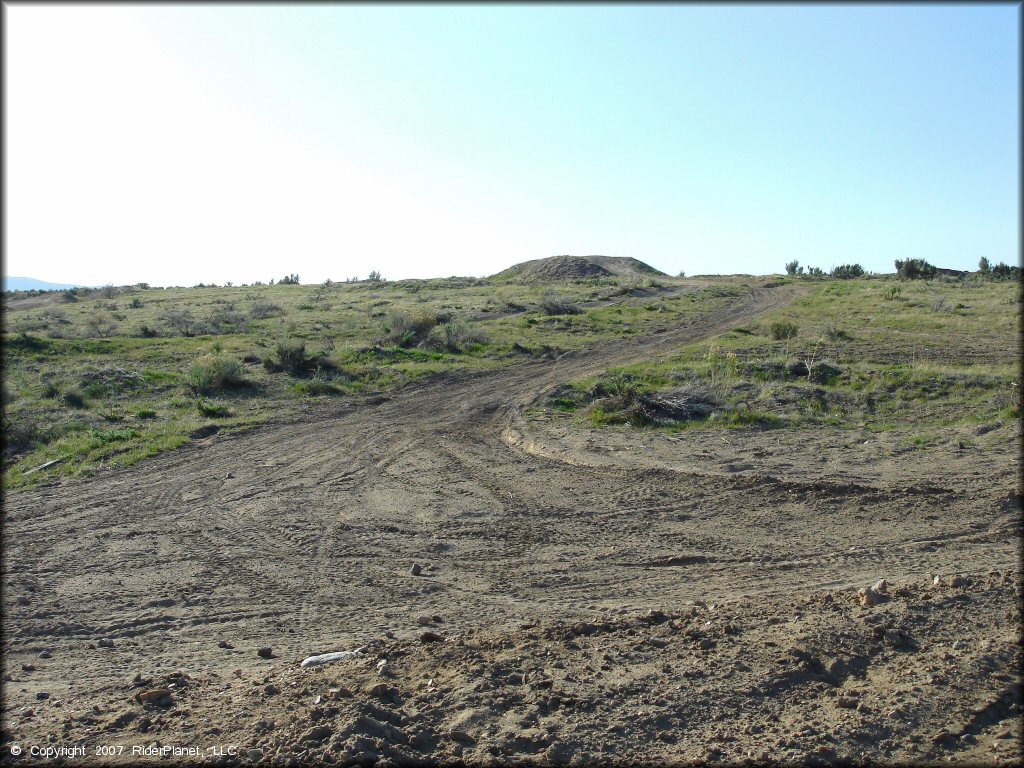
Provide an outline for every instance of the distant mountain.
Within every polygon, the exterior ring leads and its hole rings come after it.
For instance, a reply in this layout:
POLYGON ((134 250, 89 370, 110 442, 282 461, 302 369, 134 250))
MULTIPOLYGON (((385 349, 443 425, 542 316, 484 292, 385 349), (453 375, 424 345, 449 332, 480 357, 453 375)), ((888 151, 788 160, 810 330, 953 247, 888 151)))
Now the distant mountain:
POLYGON ((3 276, 3 291, 31 290, 65 290, 77 287, 92 287, 79 284, 73 284, 53 283, 27 277, 7 276, 3 276))

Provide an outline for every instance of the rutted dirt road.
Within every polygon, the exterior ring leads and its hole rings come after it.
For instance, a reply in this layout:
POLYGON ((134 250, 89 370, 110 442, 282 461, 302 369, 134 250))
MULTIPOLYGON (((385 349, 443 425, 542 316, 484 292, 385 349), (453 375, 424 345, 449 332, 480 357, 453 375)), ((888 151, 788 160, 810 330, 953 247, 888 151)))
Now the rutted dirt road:
MULTIPOLYGON (((1013 671, 1020 530, 1014 473, 1018 441, 1009 428, 987 439, 1005 444, 986 469, 934 456, 924 464, 893 467, 866 448, 840 449, 837 434, 761 434, 736 447, 722 437, 613 434, 603 444, 532 419, 527 408, 553 386, 726 330, 792 298, 792 287, 763 287, 722 309, 671 331, 479 374, 442 377, 374 404, 342 406, 238 435, 218 436, 123 470, 11 495, 4 505, 4 738, 22 744, 48 739, 139 744, 232 739, 249 758, 427 761, 529 759, 553 762, 599 757, 610 743, 622 758, 800 757, 806 751, 788 720, 761 704, 761 726, 734 743, 715 739, 711 712, 686 711, 691 740, 671 736, 683 721, 628 720, 618 733, 601 707, 580 715, 575 736, 543 722, 544 712, 508 724, 499 717, 550 693, 511 681, 537 694, 501 707, 476 684, 473 670, 505 662, 522 678, 529 652, 503 657, 508 639, 533 631, 557 669, 615 677, 615 662, 584 668, 573 639, 604 631, 606 656, 649 626, 656 650, 678 633, 697 656, 711 650, 685 626, 718 627, 713 646, 738 633, 699 615, 693 601, 733 605, 734 629, 746 622, 751 635, 747 673, 805 630, 847 637, 844 658, 881 653, 869 616, 843 636, 832 605, 857 615, 855 589, 886 577, 897 591, 876 612, 902 610, 906 634, 934 625, 929 637, 955 637, 1000 670, 1013 671), (360 647, 375 639, 391 662, 399 735, 358 733, 341 725, 359 695, 308 722, 303 682, 296 662, 311 654, 360 647), (140 687, 185 670, 194 684, 174 689, 175 704, 153 713, 128 700, 140 687), (948 615, 951 626, 915 604, 931 600, 930 575, 963 574, 948 615), (414 707, 419 676, 443 678, 466 677, 430 706, 414 707), (446 643, 420 645, 418 617, 436 615, 446 643), (780 745, 763 734, 781 723, 788 729, 780 745), (244 697, 263 684, 287 691, 281 699, 259 687, 254 702, 244 697), (456 737, 440 733, 460 711, 456 737), (526 742, 515 742, 530 728, 547 735, 526 742), (305 738, 316 722, 329 731, 305 738), (428 720, 434 735, 416 740, 428 720), (636 620, 648 608, 666 613, 636 620), (459 657, 475 646, 482 658, 459 657), (276 658, 256 656, 267 645, 276 658)), ((987 720, 952 747, 919 723, 925 750, 881 754, 909 759, 946 754, 987 759, 1020 742, 984 738, 987 720)), ((688 682, 694 702, 729 699, 734 716, 743 714, 742 686, 707 671, 704 684, 679 673, 675 659, 653 666, 667 691, 688 682)), ((1000 681, 989 690, 969 680, 996 729, 1020 699, 1000 681)), ((378 673, 358 659, 323 669, 372 685, 378 673)), ((823 757, 873 755, 869 743, 814 753, 823 757)), ((641 666, 623 674, 620 709, 639 693, 626 690, 641 666)), ((854 667, 829 681, 834 687, 854 675, 854 667)), ((384 715, 358 711, 385 729, 384 715)), ((809 714, 820 707, 797 697, 809 714)))

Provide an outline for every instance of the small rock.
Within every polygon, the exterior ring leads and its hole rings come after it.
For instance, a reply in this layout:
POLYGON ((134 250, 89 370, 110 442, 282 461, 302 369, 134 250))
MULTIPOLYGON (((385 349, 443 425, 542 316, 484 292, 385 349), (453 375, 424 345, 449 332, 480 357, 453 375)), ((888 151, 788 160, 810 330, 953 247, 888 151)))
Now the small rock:
POLYGON ((909 639, 905 633, 899 630, 891 629, 885 631, 883 638, 884 643, 891 647, 896 648, 901 648, 907 645, 909 639))
POLYGON ((436 642, 440 642, 444 640, 443 636, 432 631, 425 631, 419 635, 419 640, 423 643, 436 642))
POLYGON ((842 696, 836 700, 836 704, 841 708, 851 709, 855 709, 858 703, 855 699, 848 697, 842 696))
POLYGON ((443 620, 442 616, 434 614, 432 618, 435 623, 441 623, 444 621, 443 620))
POLYGON ((29 605, 31 601, 28 597, 23 595, 19 595, 16 600, 16 603, 20 606, 25 606, 29 605))
POLYGON ((25 718, 30 718, 34 717, 35 713, 31 708, 22 708, 19 712, 20 717, 25 718))
POLYGON ((328 739, 334 733, 328 726, 316 726, 306 733, 301 741, 319 744, 328 739))
POLYGON ((421 615, 416 618, 417 623, 423 626, 430 625, 433 621, 432 616, 425 615, 421 615))
POLYGON ((465 731, 460 730, 450 729, 448 735, 451 740, 471 744, 477 740, 465 731))
POLYGON ((859 601, 862 606, 873 606, 885 601, 887 596, 869 587, 867 588, 861 588, 858 592, 859 601))
POLYGON ((573 748, 561 742, 555 742, 549 746, 544 755, 547 762, 552 765, 563 765, 569 762, 573 756, 573 748))
POLYGON ((419 563, 414 563, 410 570, 410 574, 413 576, 419 576, 422 572, 422 567, 419 563))
POLYGON ((875 592, 884 593, 888 591, 888 583, 886 579, 882 578, 877 581, 872 587, 875 592))
POLYGON ((264 693, 269 696, 277 695, 281 690, 271 682, 264 687, 264 693))
POLYGON ((45 700, 50 698, 50 693, 43 691, 39 691, 36 695, 37 700, 45 700))
POLYGON ((272 647, 264 647, 257 650, 257 655, 262 658, 273 658, 274 656, 272 647))
POLYGON ((108 638, 102 638, 97 642, 97 646, 101 648, 110 648, 114 647, 114 643, 112 639, 108 638))
POLYGON ((138 702, 143 704, 150 703, 156 703, 163 706, 167 706, 173 701, 171 691, 166 688, 158 688, 139 692, 135 697, 138 702))
POLYGON ((44 659, 48 659, 52 657, 52 653, 48 650, 44 650, 40 652, 39 657, 40 658, 44 659))
POLYGON ((24 663, 21 665, 21 669, 26 672, 32 672, 36 670, 35 664, 28 663, 24 663))
POLYGON ((223 640, 218 642, 218 648, 228 649, 232 649, 234 647, 230 642, 223 640))
POLYGON ((368 688, 366 692, 368 695, 380 698, 387 696, 391 692, 391 687, 386 683, 376 683, 368 688))
POLYGON ((257 748, 252 748, 246 751, 246 756, 250 761, 257 762, 262 758, 263 754, 262 750, 257 748))

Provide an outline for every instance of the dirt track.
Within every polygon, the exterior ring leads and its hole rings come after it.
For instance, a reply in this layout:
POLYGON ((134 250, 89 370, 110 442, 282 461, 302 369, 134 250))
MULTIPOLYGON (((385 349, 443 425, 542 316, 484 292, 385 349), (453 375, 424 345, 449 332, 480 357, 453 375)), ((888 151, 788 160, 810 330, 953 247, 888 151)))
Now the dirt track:
MULTIPOLYGON (((840 449, 837 434, 762 433, 739 446, 688 437, 615 433, 599 445, 529 417, 527 408, 553 386, 728 329, 792 298, 791 287, 762 288, 712 315, 665 333, 480 374, 442 377, 374 404, 333 408, 242 434, 211 438, 127 469, 11 495, 4 503, 4 615, 5 729, 26 744, 64 726, 64 735, 142 744, 215 726, 224 734, 256 739, 250 720, 288 707, 221 703, 220 711, 190 700, 191 712, 212 719, 203 726, 165 715, 153 732, 103 719, 127 709, 133 675, 154 678, 184 670, 197 679, 243 682, 270 674, 293 675, 298 660, 315 653, 356 648, 371 640, 408 645, 422 630, 415 617, 438 614, 444 636, 517 636, 523 625, 554 626, 609 620, 607 632, 629 634, 629 618, 652 608, 674 613, 694 601, 740 601, 736 616, 791 610, 809 595, 856 589, 883 577, 916 595, 932 574, 967 574, 966 585, 995 590, 959 619, 965 632, 986 632, 983 641, 1013 647, 1017 629, 1002 616, 1014 606, 1020 537, 1015 489, 1016 436, 1005 427, 994 463, 985 469, 941 455, 907 467, 873 458, 872 448, 840 449), (67 720, 96 703, 104 718, 67 720), (274 660, 256 657, 262 646, 274 647, 274 660), (95 647, 100 638, 113 639, 113 648, 95 647)), ((497 759, 508 753, 478 739, 472 748, 456 740, 423 752, 431 759, 497 759)), ((681 746, 664 738, 650 755, 708 758, 707 744, 681 746)), ((994 712, 1009 716, 1016 701, 999 684, 994 712)), ((517 754, 558 763, 544 744, 517 754)), ((627 750, 652 747, 607 732, 627 750)), ((985 649, 1012 672, 1012 654, 985 649)), ((348 759, 374 753, 346 742, 348 759)), ((789 754, 765 742, 769 757, 789 754)))

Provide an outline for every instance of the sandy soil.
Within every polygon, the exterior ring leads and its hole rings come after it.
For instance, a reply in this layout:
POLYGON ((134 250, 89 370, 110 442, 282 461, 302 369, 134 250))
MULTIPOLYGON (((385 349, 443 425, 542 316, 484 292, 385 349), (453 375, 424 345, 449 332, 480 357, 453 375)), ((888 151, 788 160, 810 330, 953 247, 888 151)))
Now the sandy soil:
POLYGON ((37 764, 39 749, 85 747, 70 763, 157 761, 161 747, 199 750, 177 758, 186 762, 466 764, 714 761, 999 762, 1021 751, 1019 434, 1013 426, 989 431, 964 450, 949 446, 896 455, 883 437, 828 430, 660 434, 619 429, 593 433, 532 415, 530 407, 558 384, 719 332, 791 299, 791 287, 765 288, 674 331, 480 374, 442 377, 378 401, 327 408, 240 435, 218 435, 129 468, 12 494, 4 502, 3 758, 37 764), (361 648, 361 653, 326 666, 299 667, 308 655, 361 648), (885 578, 888 585, 862 600, 857 591, 885 578))

